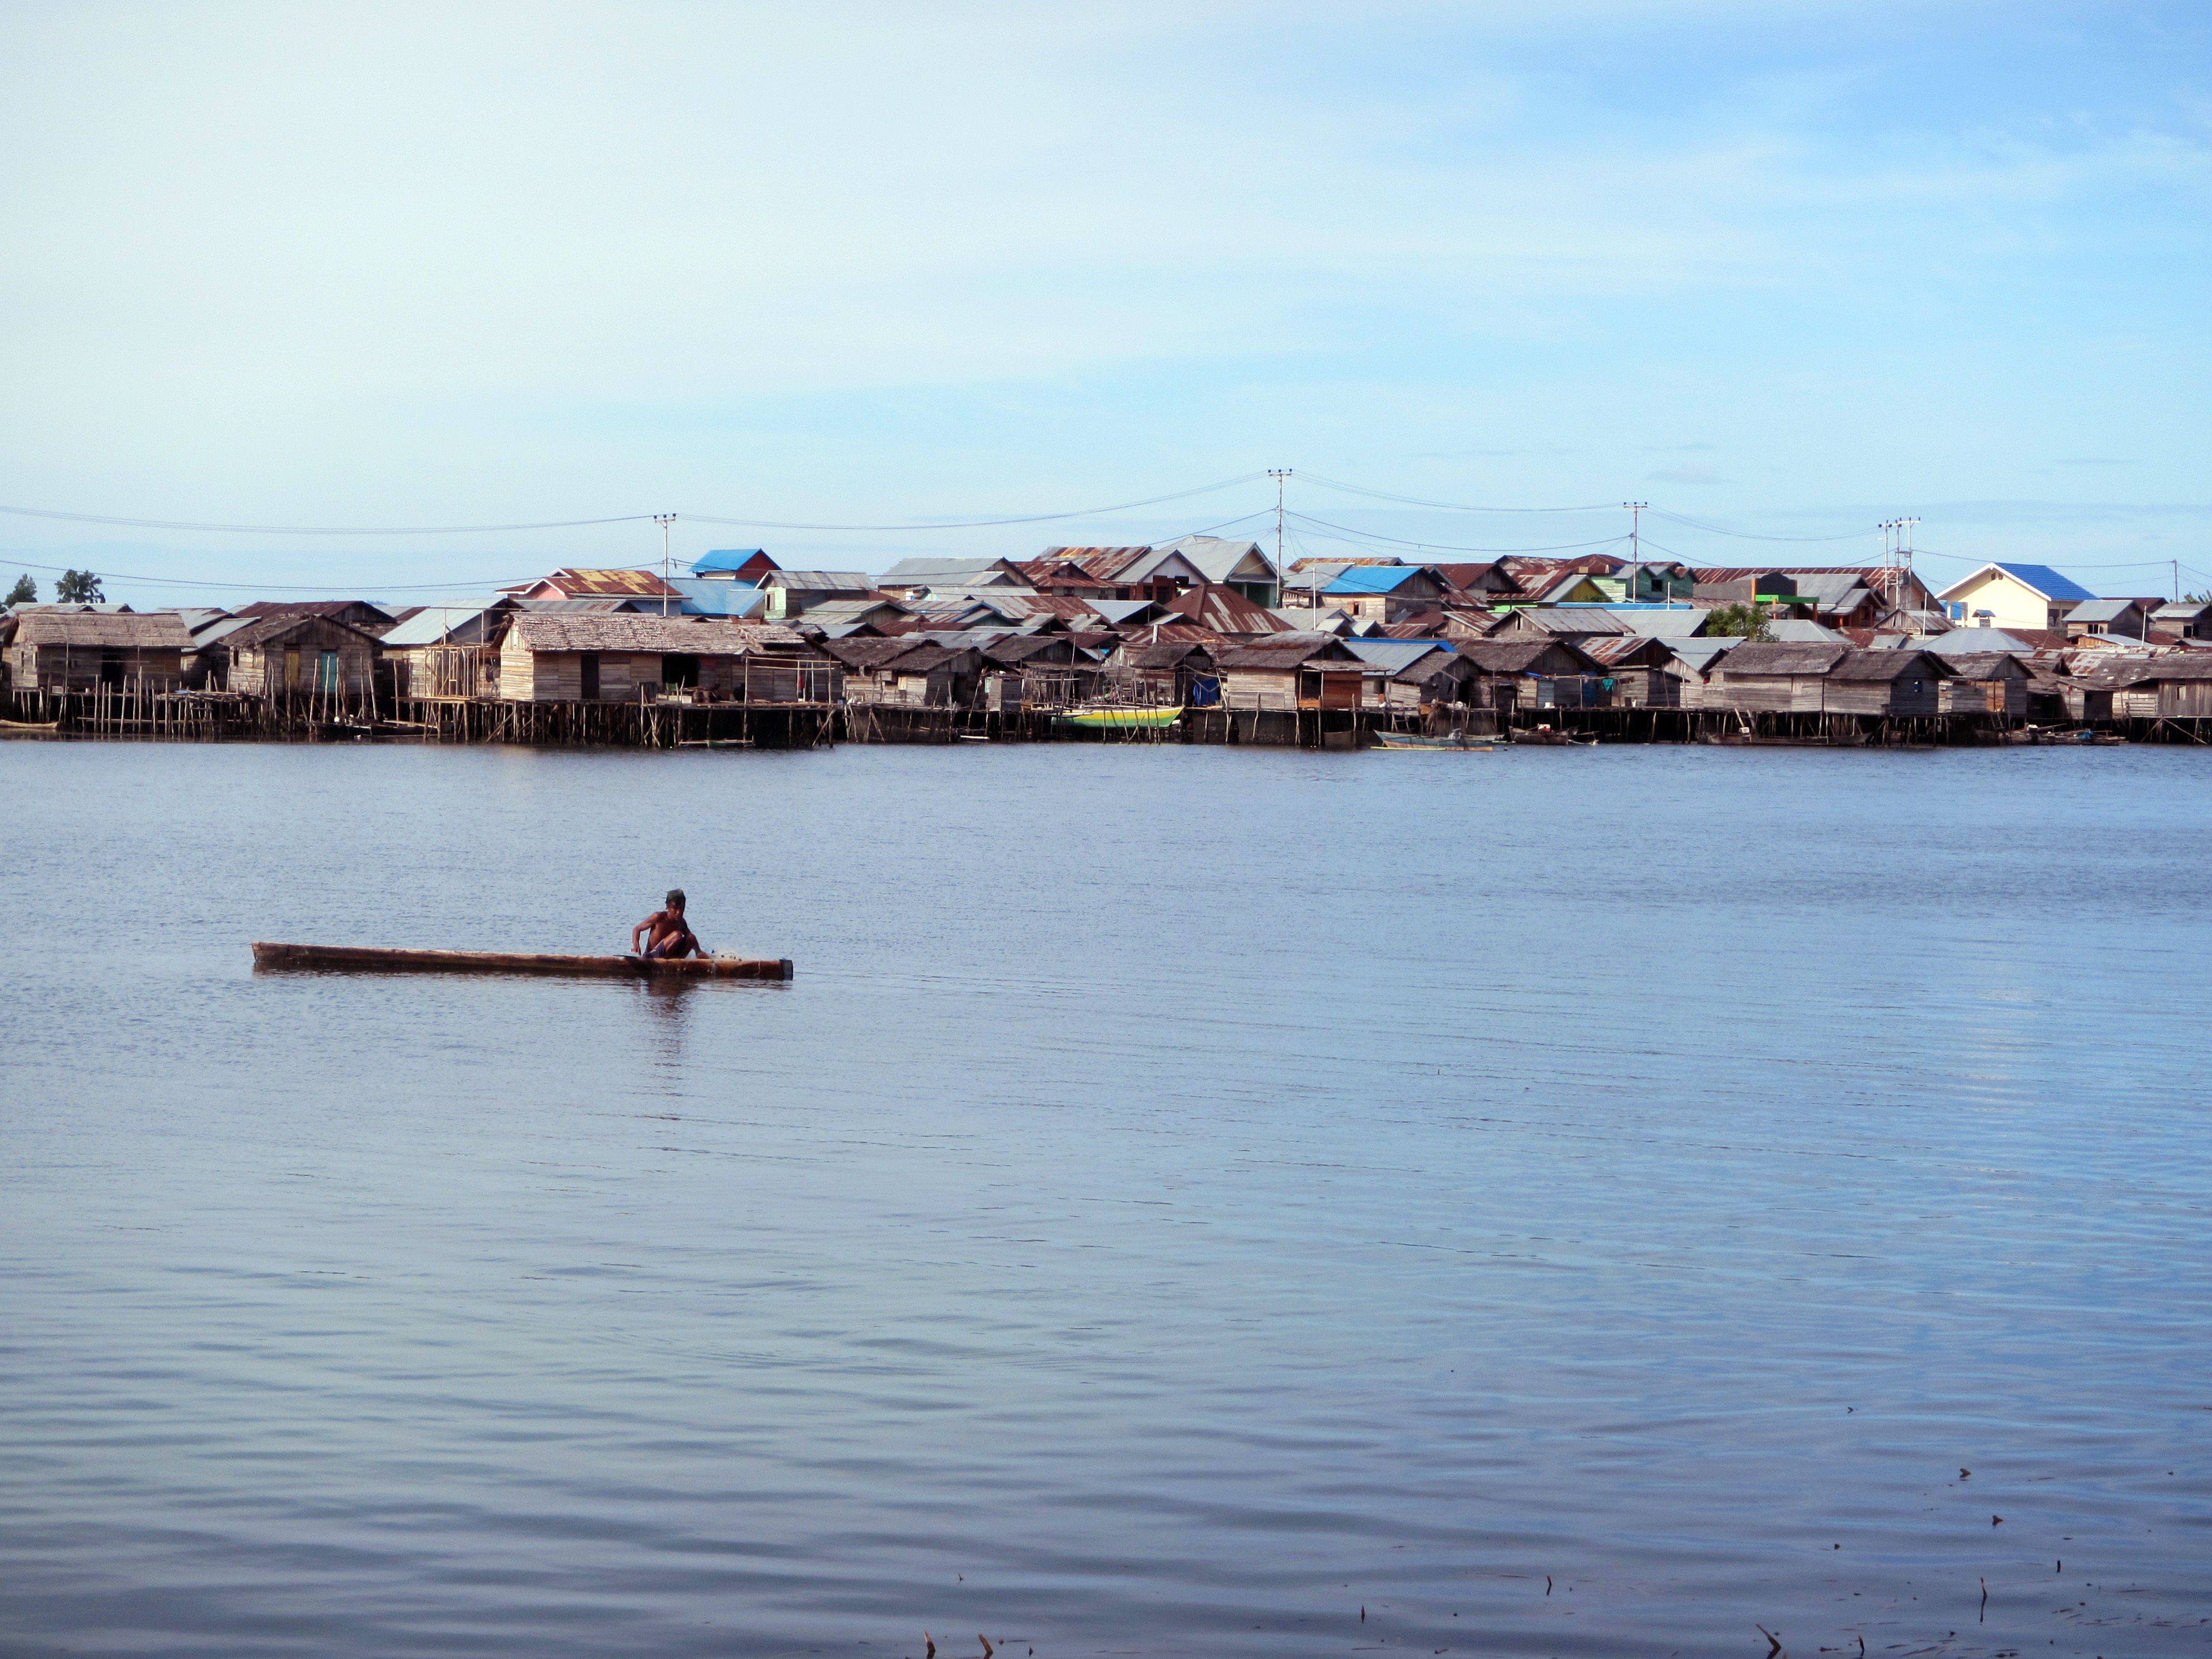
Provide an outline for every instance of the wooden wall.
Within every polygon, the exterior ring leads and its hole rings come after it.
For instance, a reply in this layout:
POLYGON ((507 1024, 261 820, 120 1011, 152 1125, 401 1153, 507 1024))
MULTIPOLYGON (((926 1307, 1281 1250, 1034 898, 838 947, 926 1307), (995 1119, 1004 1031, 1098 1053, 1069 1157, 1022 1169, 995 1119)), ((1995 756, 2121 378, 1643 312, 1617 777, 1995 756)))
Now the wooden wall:
MULTIPOLYGON (((26 690, 88 690, 100 685, 106 648, 95 646, 27 645, 20 641, 9 647, 6 655, 14 686, 26 690)), ((125 680, 145 679, 161 689, 176 689, 184 680, 183 653, 176 649, 125 647, 117 651, 125 680)))
POLYGON ((1296 709, 1297 674, 1295 669, 1285 672, 1261 669, 1224 669, 1220 675, 1224 706, 1235 708, 1288 711, 1296 709))
POLYGON ((255 646, 233 648, 228 689, 258 696, 314 695, 321 690, 320 656, 333 650, 338 655, 338 690, 348 696, 367 695, 372 689, 375 649, 374 643, 358 633, 319 617, 308 617, 296 629, 255 646), (298 685, 289 684, 287 653, 298 653, 298 685))

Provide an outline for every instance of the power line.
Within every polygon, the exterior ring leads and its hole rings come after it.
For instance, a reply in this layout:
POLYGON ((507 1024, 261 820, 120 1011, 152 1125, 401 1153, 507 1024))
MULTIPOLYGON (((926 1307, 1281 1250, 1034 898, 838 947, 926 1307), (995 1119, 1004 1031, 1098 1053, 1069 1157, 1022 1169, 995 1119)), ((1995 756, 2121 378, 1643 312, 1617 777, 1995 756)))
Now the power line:
MULTIPOLYGON (((368 586, 380 592, 484 591, 505 586, 514 586, 533 580, 530 577, 486 579, 471 581, 437 583, 395 583, 380 580, 341 586, 258 583, 146 576, 105 570, 93 570, 88 573, 106 580, 221 591, 251 591, 289 593, 308 592, 355 593, 368 586)), ((0 559, 0 563, 19 569, 62 573, 73 567, 47 565, 31 562, 0 559)))
POLYGON ((1526 507, 1449 502, 1415 498, 1328 478, 1321 475, 1302 471, 1296 474, 1300 479, 1350 493, 1412 505, 1456 511, 1528 514, 1573 513, 1614 510, 1618 504, 1607 502, 1583 506, 1526 507))
POLYGON ((1252 482, 1267 475, 1263 471, 1250 472, 1204 486, 1127 502, 1066 512, 960 521, 866 525, 810 524, 685 514, 680 515, 685 521, 756 529, 862 532, 921 532, 1016 526, 1094 517, 1209 494, 1252 482))
POLYGON ((1257 471, 1213 483, 1132 501, 1066 512, 956 521, 882 525, 838 525, 762 520, 690 514, 638 514, 573 520, 502 524, 398 526, 308 526, 166 520, 86 514, 0 505, 0 514, 112 526, 218 533, 349 536, 384 536, 491 533, 586 527, 657 521, 664 518, 738 527, 827 532, 926 532, 1020 525, 1101 515, 1208 494, 1255 481, 1266 474, 1257 471))
POLYGON ((1855 539, 1869 532, 1863 531, 1854 531, 1824 536, 1779 536, 1736 531, 1704 522, 1660 508, 1651 507, 1655 516, 1665 518, 1674 522, 1716 534, 1736 538, 1781 543, 1827 543, 1855 539))
POLYGON ((635 514, 577 520, 493 525, 378 527, 299 526, 189 522, 106 516, 0 505, 0 514, 113 526, 225 533, 302 535, 372 536, 487 533, 595 526, 652 520, 653 514, 635 514))
POLYGON ((1497 556, 1564 551, 1610 545, 1629 538, 1625 533, 1583 543, 1533 547, 1486 548, 1419 541, 1358 531, 1290 509, 1285 516, 1325 531, 1339 532, 1336 538, 1356 544, 1383 543, 1420 550, 1486 553, 1497 556))

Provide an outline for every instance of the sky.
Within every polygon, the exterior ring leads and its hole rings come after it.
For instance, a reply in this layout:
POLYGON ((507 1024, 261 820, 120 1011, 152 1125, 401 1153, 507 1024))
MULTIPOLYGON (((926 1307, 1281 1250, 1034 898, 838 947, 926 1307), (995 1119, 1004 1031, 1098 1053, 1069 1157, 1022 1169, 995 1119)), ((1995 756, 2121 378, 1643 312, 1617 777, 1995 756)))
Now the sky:
POLYGON ((2212 365, 2212 8, 2190 3, 1772 0, 1066 5, 10 3, 0 24, 0 580, 82 565, 134 605, 343 592, 416 603, 574 565, 657 562, 665 512, 672 555, 765 545, 785 567, 880 569, 907 555, 1030 555, 1051 544, 1143 543, 1202 529, 1275 540, 1273 469, 1287 469, 1285 551, 1443 558, 1619 538, 1634 499, 1656 553, 1722 564, 1871 562, 1884 519, 1913 516, 1917 567, 1940 586, 1990 557, 2052 563, 2103 594, 2212 590, 2212 484, 2203 465, 2212 365), (37 513, 271 530, 103 525, 37 513), (320 535, 306 529, 415 526, 437 534, 320 535))

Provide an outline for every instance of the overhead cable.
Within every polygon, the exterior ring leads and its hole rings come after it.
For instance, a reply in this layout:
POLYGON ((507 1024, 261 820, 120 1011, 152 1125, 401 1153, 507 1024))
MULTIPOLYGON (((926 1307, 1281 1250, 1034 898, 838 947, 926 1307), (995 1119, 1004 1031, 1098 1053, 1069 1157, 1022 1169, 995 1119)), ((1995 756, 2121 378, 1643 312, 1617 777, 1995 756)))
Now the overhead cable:
POLYGON ((227 533, 353 536, 461 534, 544 530, 653 521, 653 514, 635 514, 575 520, 491 525, 419 526, 302 526, 191 522, 107 516, 0 505, 0 514, 113 526, 227 533))
POLYGON ((1504 507, 1435 501, 1408 496, 1335 480, 1311 472, 1295 470, 1291 475, 1294 480, 1322 484, 1326 487, 1353 494, 1407 504, 1447 510, 1512 514, 1576 513, 1619 510, 1620 502, 1607 502, 1580 506, 1544 507, 1504 507))
POLYGON ((1874 533, 1876 527, 1823 536, 1779 536, 1736 531, 1704 522, 1657 507, 1645 509, 1656 517, 1716 534, 1741 539, 1782 543, 1826 543, 1854 539, 1874 533))
POLYGON ((1136 501, 1066 512, 957 521, 892 524, 817 524, 750 520, 686 514, 677 515, 684 521, 755 529, 860 532, 922 532, 1024 525, 1094 517, 1200 495, 1255 481, 1267 475, 1261 471, 1254 471, 1210 484, 1136 501))
POLYGON ((1490 548, 1439 544, 1430 541, 1417 541, 1355 530, 1285 508, 1285 516, 1326 531, 1337 532, 1340 538, 1359 543, 1384 543, 1421 550, 1485 553, 1498 556, 1565 551, 1605 546, 1629 539, 1626 533, 1582 543, 1530 547, 1490 548))
MULTIPOLYGON (((526 584, 535 579, 526 576, 439 583, 395 583, 380 580, 338 586, 258 583, 144 576, 98 569, 87 572, 102 580, 216 591, 250 591, 294 593, 317 592, 353 595, 367 586, 380 592, 422 592, 465 590, 477 593, 526 584)), ((25 561, 0 559, 0 563, 19 570, 65 572, 74 567, 48 565, 25 561)))

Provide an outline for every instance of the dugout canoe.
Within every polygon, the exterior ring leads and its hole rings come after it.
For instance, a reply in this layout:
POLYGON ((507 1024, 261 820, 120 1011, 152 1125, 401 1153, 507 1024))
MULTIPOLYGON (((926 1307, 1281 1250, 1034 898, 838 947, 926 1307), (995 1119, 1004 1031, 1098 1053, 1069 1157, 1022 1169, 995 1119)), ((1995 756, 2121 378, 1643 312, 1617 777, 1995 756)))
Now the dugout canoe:
POLYGON ((743 959, 724 957, 654 961, 627 955, 596 956, 351 947, 254 941, 252 948, 256 968, 391 972, 456 972, 619 977, 711 977, 781 981, 793 977, 791 959, 743 959))
POLYGON ((1503 736, 1445 734, 1434 736, 1408 733, 1376 732, 1373 746, 1385 750, 1453 750, 1463 752, 1481 752, 1504 747, 1506 741, 1503 736))

